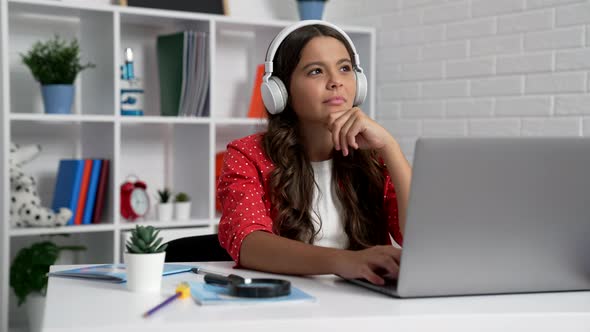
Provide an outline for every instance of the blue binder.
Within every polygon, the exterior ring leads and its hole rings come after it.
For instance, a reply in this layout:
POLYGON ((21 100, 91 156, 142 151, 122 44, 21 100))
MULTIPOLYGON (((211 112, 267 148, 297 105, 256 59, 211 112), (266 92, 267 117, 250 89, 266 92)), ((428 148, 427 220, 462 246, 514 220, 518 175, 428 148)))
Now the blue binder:
POLYGON ((84 166, 84 161, 77 159, 66 159, 60 161, 53 197, 52 209, 57 213, 61 207, 69 208, 72 212, 72 217, 67 223, 67 225, 73 225, 74 216, 76 211, 80 190, 84 166))

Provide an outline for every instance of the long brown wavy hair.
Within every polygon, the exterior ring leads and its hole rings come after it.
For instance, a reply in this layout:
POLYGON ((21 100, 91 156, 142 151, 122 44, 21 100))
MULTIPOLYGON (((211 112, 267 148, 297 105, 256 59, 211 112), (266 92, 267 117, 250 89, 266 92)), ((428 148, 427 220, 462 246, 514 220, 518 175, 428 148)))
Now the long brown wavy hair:
MULTIPOLYGON (((300 138, 297 115, 289 104, 284 111, 275 115, 268 113, 268 127, 263 137, 263 148, 276 167, 270 174, 270 199, 276 214, 274 220, 274 231, 281 236, 313 244, 319 229, 315 229, 312 219, 312 195, 316 185, 312 166, 300 138)), ((375 151, 349 149, 349 157, 343 157, 341 153, 333 153, 333 183, 337 184, 335 190, 343 208, 340 212, 344 223, 344 229, 349 241, 348 249, 357 250, 380 244, 386 244, 388 239, 387 224, 383 207, 384 182, 383 167, 378 161, 375 151)), ((323 25, 312 25, 303 27, 291 33, 281 44, 274 59, 274 70, 273 75, 281 79, 289 92, 291 76, 301 57, 301 51, 313 37, 326 36, 335 38, 343 43, 352 59, 353 53, 345 38, 338 31, 323 25)))

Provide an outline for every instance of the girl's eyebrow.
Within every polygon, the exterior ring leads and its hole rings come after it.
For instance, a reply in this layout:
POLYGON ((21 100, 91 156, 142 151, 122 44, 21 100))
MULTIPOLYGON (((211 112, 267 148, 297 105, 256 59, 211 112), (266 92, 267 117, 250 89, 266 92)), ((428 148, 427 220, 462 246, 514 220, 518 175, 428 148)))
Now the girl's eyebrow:
MULTIPOLYGON (((309 67, 314 66, 326 66, 325 62, 319 61, 314 61, 316 62, 311 62, 305 65, 302 69, 303 70, 304 70, 309 67)), ((338 60, 336 64, 338 65, 343 63, 346 62, 351 63, 351 60, 347 58, 343 58, 339 60, 338 60)))

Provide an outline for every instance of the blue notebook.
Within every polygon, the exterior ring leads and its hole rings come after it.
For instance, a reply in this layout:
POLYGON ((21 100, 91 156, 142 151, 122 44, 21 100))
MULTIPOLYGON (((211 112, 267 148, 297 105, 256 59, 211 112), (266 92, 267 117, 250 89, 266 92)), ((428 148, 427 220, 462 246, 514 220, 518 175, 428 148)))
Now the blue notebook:
POLYGON ((57 213, 61 207, 69 208, 72 212, 72 218, 66 223, 71 226, 74 222, 74 217, 76 213, 77 205, 80 192, 82 178, 84 167, 84 161, 77 159, 63 159, 65 160, 60 160, 53 198, 52 209, 57 213))
POLYGON ((98 159, 93 159, 92 167, 91 172, 87 195, 86 202, 83 214, 82 224, 91 224, 94 210, 99 180, 100 174, 101 172, 102 160, 98 159))
POLYGON ((235 304, 259 304, 268 303, 266 304, 285 302, 314 302, 316 299, 312 296, 297 288, 291 285, 291 292, 289 295, 285 296, 269 298, 249 298, 237 297, 229 295, 229 290, 225 287, 208 284, 201 282, 191 281, 189 283, 191 290, 191 294, 194 300, 200 305, 212 305, 235 304))
MULTIPOLYGON (((97 265, 61 271, 51 272, 47 275, 52 276, 83 279, 105 281, 117 283, 122 283, 126 281, 126 269, 125 264, 106 264, 104 265, 97 265)), ((163 276, 179 273, 188 272, 193 268, 193 266, 178 264, 164 264, 163 276)))

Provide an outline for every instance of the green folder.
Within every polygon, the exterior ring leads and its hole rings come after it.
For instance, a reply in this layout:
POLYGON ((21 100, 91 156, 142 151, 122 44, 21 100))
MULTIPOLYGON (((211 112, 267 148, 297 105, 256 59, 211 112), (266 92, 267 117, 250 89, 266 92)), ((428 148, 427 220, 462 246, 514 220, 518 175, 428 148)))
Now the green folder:
POLYGON ((160 112, 162 116, 178 116, 181 97, 183 74, 184 40, 184 32, 179 32, 174 34, 158 36, 157 41, 158 68, 160 84, 160 112))

